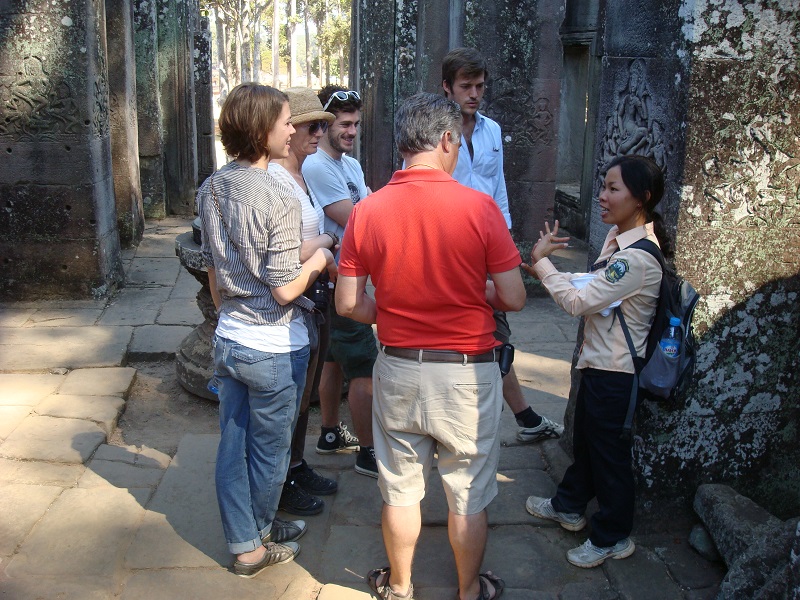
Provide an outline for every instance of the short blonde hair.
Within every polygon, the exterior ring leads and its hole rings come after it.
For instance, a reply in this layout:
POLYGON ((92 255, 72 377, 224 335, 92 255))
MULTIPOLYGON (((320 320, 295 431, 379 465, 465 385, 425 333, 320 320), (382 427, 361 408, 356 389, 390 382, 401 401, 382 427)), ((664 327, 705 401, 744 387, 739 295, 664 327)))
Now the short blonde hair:
POLYGON ((234 158, 254 162, 265 156, 269 157, 268 135, 274 126, 288 98, 284 93, 272 87, 253 83, 243 83, 233 88, 222 106, 218 123, 221 135, 221 141, 226 153, 234 158))

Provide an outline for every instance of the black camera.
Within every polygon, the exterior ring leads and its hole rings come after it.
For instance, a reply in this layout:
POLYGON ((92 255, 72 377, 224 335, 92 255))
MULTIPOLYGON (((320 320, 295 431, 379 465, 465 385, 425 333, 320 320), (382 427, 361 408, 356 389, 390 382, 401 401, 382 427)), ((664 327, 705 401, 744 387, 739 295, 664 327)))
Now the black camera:
POLYGON ((330 302, 329 277, 327 272, 323 272, 306 291, 304 295, 313 301, 317 310, 324 314, 327 310, 330 302))

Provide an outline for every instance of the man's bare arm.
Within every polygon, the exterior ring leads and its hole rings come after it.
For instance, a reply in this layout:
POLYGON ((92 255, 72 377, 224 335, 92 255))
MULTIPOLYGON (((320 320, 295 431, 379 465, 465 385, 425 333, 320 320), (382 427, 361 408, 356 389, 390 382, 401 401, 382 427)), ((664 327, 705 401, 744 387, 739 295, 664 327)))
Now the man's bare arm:
POLYGON ((342 227, 346 227, 349 218, 354 206, 351 199, 344 199, 328 205, 323 208, 325 215, 329 218, 333 220, 342 227))
POLYGON ((519 269, 520 268, 516 267, 514 269, 500 273, 491 273, 491 281, 487 281, 486 291, 487 301, 493 308, 503 311, 519 311, 525 306, 526 298, 526 293, 519 269))
POLYGON ((336 307, 339 315, 364 323, 371 324, 376 322, 377 310, 374 299, 366 294, 366 288, 367 276, 352 277, 348 276, 339 276, 336 287, 336 307))

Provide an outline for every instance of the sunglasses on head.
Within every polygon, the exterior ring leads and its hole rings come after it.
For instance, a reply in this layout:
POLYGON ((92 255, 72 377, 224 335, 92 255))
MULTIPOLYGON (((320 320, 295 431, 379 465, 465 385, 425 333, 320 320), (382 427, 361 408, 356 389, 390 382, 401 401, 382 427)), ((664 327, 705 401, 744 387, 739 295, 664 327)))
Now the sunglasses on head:
POLYGON ((324 106, 322 111, 325 111, 334 99, 338 100, 340 102, 346 102, 349 98, 360 102, 361 98, 358 92, 350 90, 352 91, 337 91, 332 94, 324 106))
POLYGON ((308 131, 310 135, 316 134, 318 130, 321 130, 324 134, 327 130, 329 125, 327 121, 323 120, 324 121, 316 121, 308 123, 308 131))

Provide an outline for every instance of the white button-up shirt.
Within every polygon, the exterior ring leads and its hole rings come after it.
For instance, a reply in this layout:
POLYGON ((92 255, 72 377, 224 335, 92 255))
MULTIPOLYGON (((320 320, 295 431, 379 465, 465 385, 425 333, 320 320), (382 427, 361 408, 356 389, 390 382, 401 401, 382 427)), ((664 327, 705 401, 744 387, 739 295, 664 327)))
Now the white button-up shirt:
POLYGON ((475 115, 476 121, 472 136, 473 158, 470 155, 466 140, 463 135, 456 168, 452 176, 461 184, 490 195, 495 201, 504 217, 507 226, 510 230, 512 224, 508 204, 508 198, 503 170, 503 151, 501 129, 498 123, 476 111, 475 115))

